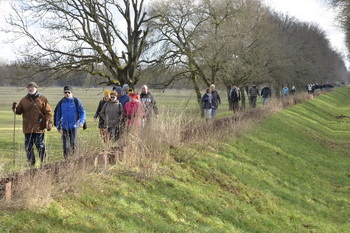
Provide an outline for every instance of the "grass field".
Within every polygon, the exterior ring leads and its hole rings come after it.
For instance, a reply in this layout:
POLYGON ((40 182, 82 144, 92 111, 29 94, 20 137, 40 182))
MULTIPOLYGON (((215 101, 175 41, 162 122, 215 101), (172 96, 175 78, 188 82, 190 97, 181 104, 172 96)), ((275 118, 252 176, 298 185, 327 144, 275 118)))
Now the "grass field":
MULTIPOLYGON (((19 89, 14 87, 0 87, 2 94, 0 97, 0 131, 1 135, 0 144, 1 151, 0 160, 0 175, 2 170, 10 171, 15 170, 19 170, 26 166, 26 159, 24 147, 24 137, 22 131, 22 116, 18 115, 16 117, 15 139, 13 139, 14 131, 14 115, 11 108, 13 102, 19 102, 21 98, 27 94, 26 88, 19 89), (15 158, 16 164, 15 169, 12 163, 15 158)), ((88 151, 95 150, 100 146, 102 146, 97 125, 93 120, 99 101, 102 97, 103 88, 93 88, 87 89, 75 88, 74 95, 82 100, 87 114, 87 122, 88 128, 86 131, 80 130, 79 137, 79 141, 81 153, 88 151)), ((197 105, 192 91, 186 90, 169 90, 162 92, 155 90, 150 90, 157 100, 161 115, 164 112, 172 111, 174 115, 184 111, 186 115, 195 120, 199 120, 199 114, 197 105)), ((63 158, 62 145, 60 135, 55 128, 51 132, 46 132, 47 160, 48 163, 54 162, 63 158)), ((40 92, 47 97, 53 110, 59 101, 63 96, 63 88, 39 88, 40 92)), ((218 108, 218 117, 226 116, 233 113, 228 111, 228 103, 226 99, 226 93, 221 93, 223 101, 222 105, 218 108)))
POLYGON ((91 173, 86 176, 86 182, 81 182, 75 188, 54 198, 50 204, 44 207, 24 210, 8 210, 0 212, 0 232, 279 232, 350 232, 350 173, 349 169, 350 159, 350 89, 346 87, 281 111, 261 121, 254 123, 253 130, 237 137, 226 137, 219 140, 213 139, 210 143, 190 145, 172 149, 169 154, 170 158, 159 167, 159 172, 157 176, 143 178, 131 173, 121 173, 118 167, 112 167, 104 173, 91 173), (183 160, 172 160, 175 156, 187 158, 183 160), (188 157, 189 152, 194 156, 188 157))

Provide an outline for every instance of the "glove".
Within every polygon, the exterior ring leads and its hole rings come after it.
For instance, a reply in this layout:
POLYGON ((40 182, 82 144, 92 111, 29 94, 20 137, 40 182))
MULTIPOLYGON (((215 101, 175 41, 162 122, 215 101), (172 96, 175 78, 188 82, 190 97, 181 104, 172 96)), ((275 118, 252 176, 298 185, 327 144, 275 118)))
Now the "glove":
POLYGON ((13 102, 12 106, 12 110, 15 110, 17 107, 17 103, 15 102, 13 102))

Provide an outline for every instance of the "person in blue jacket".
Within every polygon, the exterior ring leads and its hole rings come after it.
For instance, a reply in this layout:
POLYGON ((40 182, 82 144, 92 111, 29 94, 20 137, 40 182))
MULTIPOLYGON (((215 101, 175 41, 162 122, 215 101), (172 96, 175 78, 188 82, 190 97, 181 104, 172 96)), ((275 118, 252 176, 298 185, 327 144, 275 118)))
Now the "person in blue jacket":
POLYGON ((64 98, 58 102, 55 111, 55 124, 57 128, 58 132, 62 134, 63 148, 64 158, 77 152, 78 129, 83 127, 84 123, 86 119, 86 113, 84 109, 83 105, 80 99, 73 97, 73 88, 70 86, 64 86, 64 98))

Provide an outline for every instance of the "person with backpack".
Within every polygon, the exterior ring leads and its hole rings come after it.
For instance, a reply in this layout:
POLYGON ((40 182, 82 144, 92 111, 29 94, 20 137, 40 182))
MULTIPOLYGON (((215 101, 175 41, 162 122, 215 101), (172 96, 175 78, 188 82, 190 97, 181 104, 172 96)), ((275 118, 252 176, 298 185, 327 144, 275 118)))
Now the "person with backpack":
POLYGON ((106 143, 108 140, 108 133, 103 118, 99 117, 101 116, 99 115, 103 107, 110 99, 110 95, 111 91, 109 90, 105 90, 104 92, 104 96, 99 102, 98 107, 94 116, 94 122, 98 121, 97 120, 97 118, 99 118, 98 127, 100 130, 100 135, 104 142, 106 143))
POLYGON ((83 128, 86 123, 86 113, 82 103, 80 99, 73 97, 73 88, 70 86, 64 86, 64 97, 58 103, 55 109, 54 117, 55 125, 57 128, 58 132, 62 134, 63 148, 64 157, 65 159, 69 156, 77 152, 77 148, 78 130, 79 128, 83 128))
POLYGON ((240 93, 240 89, 235 85, 237 84, 233 84, 229 94, 229 99, 232 103, 232 108, 234 112, 234 113, 238 110, 239 110, 240 93))
POLYGON ((52 110, 46 97, 44 97, 41 93, 37 91, 38 85, 34 82, 30 82, 27 86, 28 94, 19 101, 18 105, 15 101, 13 104, 12 109, 15 114, 22 115, 23 119, 23 131, 25 138, 25 148, 26 152, 27 160, 30 166, 34 166, 36 161, 35 159, 34 150, 33 146, 35 145, 37 149, 41 164, 42 165, 46 156, 46 148, 44 138, 44 133, 46 128, 49 132, 52 127, 52 110))
POLYGON ((206 91, 207 92, 203 95, 202 100, 204 112, 204 116, 207 122, 212 116, 212 90, 209 88, 207 88, 206 91))
POLYGON ((112 140, 115 141, 119 139, 120 133, 120 129, 123 116, 123 109, 122 105, 117 99, 118 95, 116 91, 112 91, 110 94, 110 99, 103 107, 100 113, 99 114, 100 118, 102 118, 105 123, 105 126, 107 130, 109 135, 108 140, 112 140))
POLYGON ((141 88, 140 100, 143 104, 145 109, 145 114, 143 118, 143 122, 145 126, 146 125, 150 122, 151 116, 152 118, 153 112, 157 117, 158 115, 158 110, 157 103, 152 94, 150 93, 148 88, 147 85, 143 85, 141 88))
POLYGON ((254 81, 252 85, 249 89, 248 92, 248 93, 250 105, 250 107, 255 108, 256 106, 257 96, 259 95, 259 91, 254 81))

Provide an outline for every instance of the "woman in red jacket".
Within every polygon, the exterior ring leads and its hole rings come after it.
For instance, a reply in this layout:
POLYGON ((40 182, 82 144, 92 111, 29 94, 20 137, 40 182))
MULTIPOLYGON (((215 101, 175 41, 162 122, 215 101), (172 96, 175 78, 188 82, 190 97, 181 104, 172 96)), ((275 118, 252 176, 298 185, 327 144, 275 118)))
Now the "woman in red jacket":
POLYGON ((137 94, 133 92, 128 93, 130 97, 130 101, 125 104, 124 109, 124 114, 127 120, 127 128, 129 129, 132 127, 141 127, 142 125, 142 117, 144 116, 145 112, 145 110, 142 103, 137 99, 137 94))

